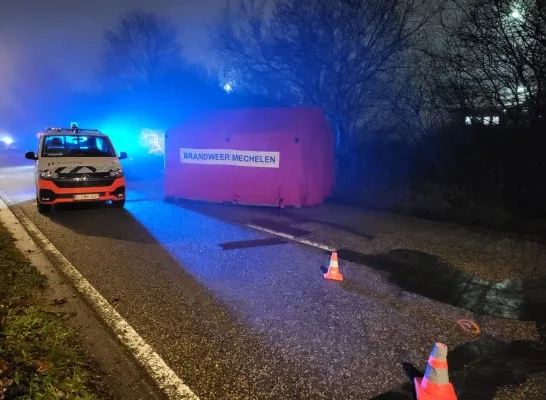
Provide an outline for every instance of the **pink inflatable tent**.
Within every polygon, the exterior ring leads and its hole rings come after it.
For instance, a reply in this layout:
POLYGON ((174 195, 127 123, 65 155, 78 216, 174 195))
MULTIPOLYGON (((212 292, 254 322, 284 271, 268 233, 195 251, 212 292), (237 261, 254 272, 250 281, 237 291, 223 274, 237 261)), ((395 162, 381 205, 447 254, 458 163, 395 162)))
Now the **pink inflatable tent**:
POLYGON ((322 109, 306 108, 265 108, 261 109, 241 109, 219 110, 203 113, 166 132, 165 198, 200 200, 215 202, 232 202, 242 204, 278 206, 312 206, 321 203, 330 193, 334 183, 334 139, 322 109))

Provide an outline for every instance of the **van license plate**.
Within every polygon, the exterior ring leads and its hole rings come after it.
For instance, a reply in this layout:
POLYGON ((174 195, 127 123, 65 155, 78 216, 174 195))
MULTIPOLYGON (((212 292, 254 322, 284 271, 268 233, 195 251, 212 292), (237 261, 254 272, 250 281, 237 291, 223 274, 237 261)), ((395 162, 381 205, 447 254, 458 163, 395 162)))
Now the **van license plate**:
POLYGON ((97 194, 77 194, 79 195, 74 195, 74 200, 88 200, 99 199, 101 195, 97 194))

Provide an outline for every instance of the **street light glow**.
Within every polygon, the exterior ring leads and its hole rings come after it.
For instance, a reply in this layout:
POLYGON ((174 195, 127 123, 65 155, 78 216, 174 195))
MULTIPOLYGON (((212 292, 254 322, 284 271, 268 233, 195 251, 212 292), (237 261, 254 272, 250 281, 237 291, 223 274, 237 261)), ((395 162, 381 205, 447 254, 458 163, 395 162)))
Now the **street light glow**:
POLYGON ((514 10, 511 15, 512 17, 512 18, 520 20, 522 19, 522 16, 520 12, 516 10, 514 10))
POLYGON ((0 142, 2 142, 6 144, 4 145, 10 146, 14 141, 12 137, 6 133, 7 134, 1 134, 0 132, 0 142))
POLYGON ((231 84, 229 83, 225 83, 223 86, 224 91, 228 93, 232 92, 233 88, 231 84))

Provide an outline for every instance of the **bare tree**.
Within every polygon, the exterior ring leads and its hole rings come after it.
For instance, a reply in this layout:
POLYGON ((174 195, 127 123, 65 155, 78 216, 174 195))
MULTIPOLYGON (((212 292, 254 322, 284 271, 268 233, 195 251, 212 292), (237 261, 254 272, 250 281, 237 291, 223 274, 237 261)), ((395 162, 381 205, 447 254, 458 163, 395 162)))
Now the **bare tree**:
POLYGON ((110 83, 113 81, 122 82, 124 86, 130 86, 153 83, 182 64, 181 48, 177 41, 177 32, 173 24, 167 19, 142 10, 135 10, 120 16, 116 26, 105 31, 104 38, 104 48, 100 73, 103 80, 110 83))
POLYGON ((384 128, 393 112, 392 101, 398 99, 400 94, 399 78, 408 67, 406 60, 414 39, 437 9, 437 1, 421 0, 237 0, 227 6, 219 27, 212 35, 214 47, 221 59, 233 73, 236 87, 286 100, 295 105, 322 106, 337 128, 339 150, 359 141, 357 134, 365 125, 367 131, 384 128))
POLYGON ((436 89, 446 107, 455 108, 488 114, 507 116, 509 120, 532 119, 540 118, 545 113, 546 87, 546 11, 538 0, 473 0, 462 4, 457 0, 453 0, 449 18, 443 18, 443 40, 438 51, 433 53, 432 60, 437 68, 436 89))

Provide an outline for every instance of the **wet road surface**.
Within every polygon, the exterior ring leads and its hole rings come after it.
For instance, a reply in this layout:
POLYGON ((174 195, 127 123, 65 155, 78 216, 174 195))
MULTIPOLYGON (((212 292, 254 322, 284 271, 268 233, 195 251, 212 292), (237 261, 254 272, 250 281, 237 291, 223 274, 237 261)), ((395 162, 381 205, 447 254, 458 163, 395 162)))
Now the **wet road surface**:
POLYGON ((309 209, 277 209, 257 207, 246 207, 189 202, 176 202, 183 207, 233 223, 255 225, 337 249, 341 259, 388 274, 389 282, 406 291, 414 293, 479 314, 526 321, 546 320, 546 245, 534 238, 526 238, 492 232, 488 234, 451 226, 372 213, 362 213, 346 207, 341 208, 328 204, 309 209), (345 214, 351 214, 352 218, 344 221, 345 214), (322 214, 313 216, 322 207, 322 214), (380 215, 386 222, 378 221, 380 215))
POLYGON ((383 399, 412 398, 408 377, 423 370, 433 343, 440 340, 448 345, 451 377, 461 399, 492 399, 501 386, 525 383, 528 378, 546 372, 543 329, 535 323, 475 314, 470 311, 424 297, 394 281, 401 271, 376 265, 362 266, 358 260, 340 261, 345 283, 324 281, 321 269, 327 266, 330 256, 320 250, 295 244, 186 208, 160 201, 149 191, 132 191, 125 211, 102 206, 64 207, 48 216, 39 215, 30 196, 28 170, 3 171, 2 189, 18 202, 16 209, 27 215, 48 238, 111 303, 201 399, 370 399, 375 397, 383 399), (481 336, 472 336, 458 328, 456 321, 462 318, 474 319, 480 324, 481 336))

